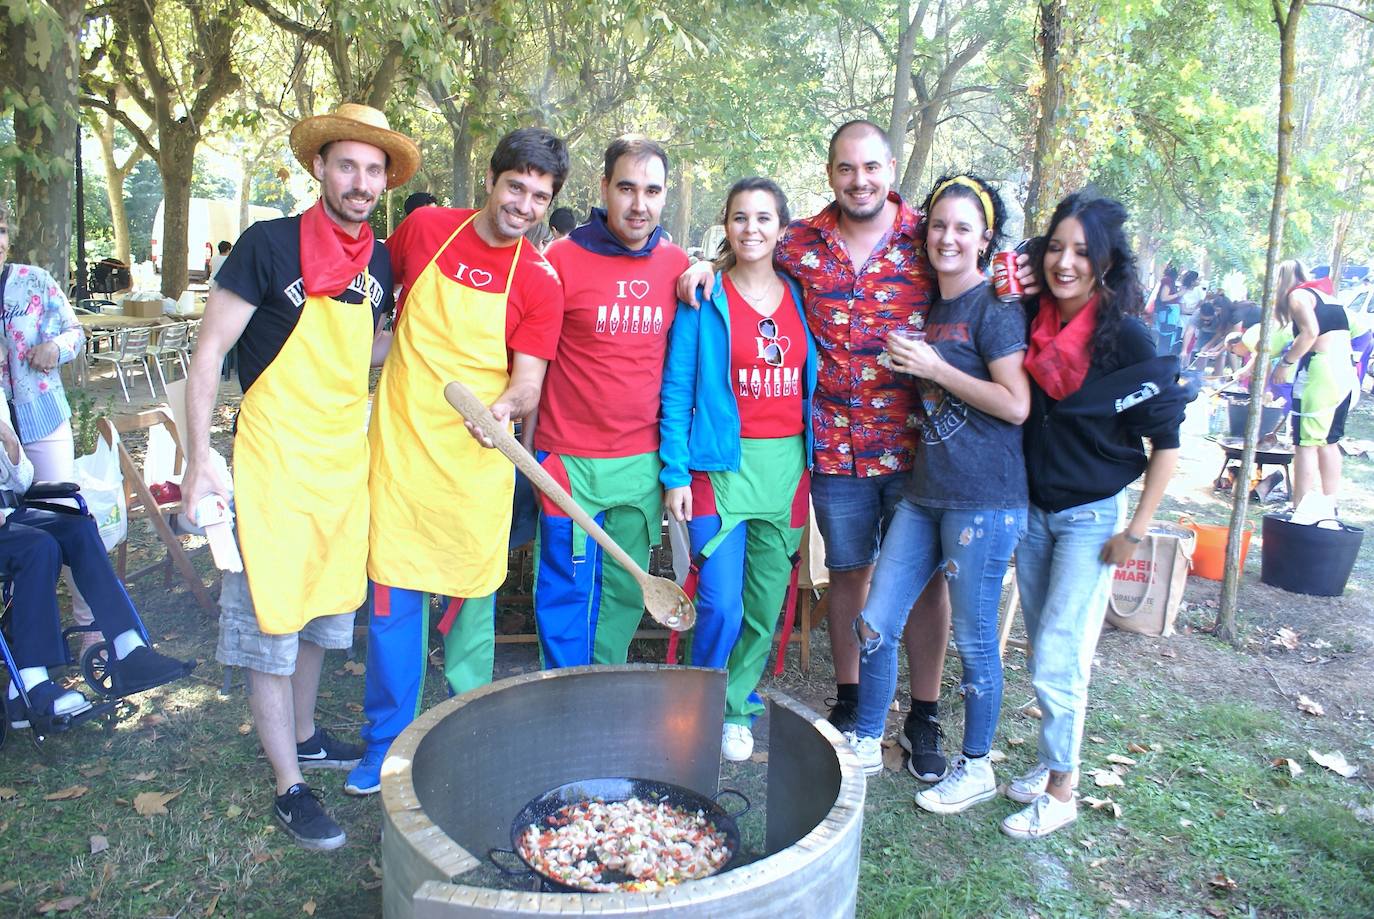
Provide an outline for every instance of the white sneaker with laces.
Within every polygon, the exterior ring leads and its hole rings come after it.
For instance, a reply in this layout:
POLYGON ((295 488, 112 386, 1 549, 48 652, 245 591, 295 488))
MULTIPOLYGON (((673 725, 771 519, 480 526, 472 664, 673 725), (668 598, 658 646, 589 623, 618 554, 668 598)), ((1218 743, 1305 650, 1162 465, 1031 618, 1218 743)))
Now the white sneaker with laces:
POLYGON ((726 760, 734 762, 741 762, 749 759, 754 749, 754 740, 750 726, 741 724, 726 722, 723 727, 722 740, 722 754, 726 760))
MULTIPOLYGON (((1047 791, 1050 770, 1048 766, 1039 763, 1028 772, 1009 783, 1005 790, 1006 797, 1019 803, 1030 804, 1040 795, 1047 791)), ((1071 778, 1071 787, 1076 790, 1078 786, 1078 774, 1076 769, 1071 778)))
POLYGON ((1076 796, 1062 802, 1048 793, 1041 793, 1025 808, 1005 818, 1000 825, 1003 833, 1014 838, 1023 839, 1034 839, 1043 837, 1075 821, 1078 813, 1076 796))
POLYGON ((883 771, 881 737, 861 737, 853 732, 846 732, 844 736, 857 755, 864 772, 868 776, 877 775, 883 771))
POLYGON ((956 758, 948 775, 938 783, 917 793, 915 797, 917 805, 928 811, 939 814, 955 814, 983 801, 993 798, 997 793, 996 778, 989 757, 968 758, 961 753, 956 758))

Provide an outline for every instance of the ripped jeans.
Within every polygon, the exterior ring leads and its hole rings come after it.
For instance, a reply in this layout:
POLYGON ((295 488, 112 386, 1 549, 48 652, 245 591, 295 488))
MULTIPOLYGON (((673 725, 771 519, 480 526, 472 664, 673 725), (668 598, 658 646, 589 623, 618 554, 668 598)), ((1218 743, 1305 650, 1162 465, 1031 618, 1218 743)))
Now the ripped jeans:
POLYGON ((912 605, 937 569, 946 577, 950 595, 953 632, 962 664, 961 690, 966 704, 963 753, 974 758, 988 754, 999 717, 1003 687, 1002 665, 998 645, 999 604, 1003 577, 1026 524, 1026 507, 995 509, 947 509, 918 506, 904 498, 898 505, 882 544, 866 605, 856 623, 861 648, 857 732, 860 737, 881 737, 897 683, 897 650, 912 605), (864 624, 877 636, 864 637, 864 624))

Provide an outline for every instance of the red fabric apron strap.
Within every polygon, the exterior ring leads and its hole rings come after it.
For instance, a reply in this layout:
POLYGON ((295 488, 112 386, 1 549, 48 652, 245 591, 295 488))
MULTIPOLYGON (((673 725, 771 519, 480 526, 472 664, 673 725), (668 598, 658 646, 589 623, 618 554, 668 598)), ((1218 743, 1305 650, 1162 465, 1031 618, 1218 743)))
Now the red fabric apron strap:
POLYGON ((463 598, 450 598, 444 614, 438 624, 437 628, 441 635, 447 636, 451 630, 463 604, 463 598))
MULTIPOLYGON (((700 576, 700 571, 708 556, 703 553, 698 553, 691 560, 682 588, 688 598, 694 601, 697 593, 700 576)), ((667 648, 665 655, 665 663, 673 665, 678 663, 677 657, 680 635, 679 631, 672 631, 669 636, 667 648)))
POLYGON ((801 552, 794 553, 791 559, 792 564, 791 575, 784 603, 784 619, 779 641, 774 672, 777 677, 783 673, 787 651, 794 622, 799 580, 799 566, 801 559, 801 552))
POLYGON ((382 584, 375 584, 373 603, 373 615, 380 617, 389 617, 391 614, 391 606, 390 587, 382 584))

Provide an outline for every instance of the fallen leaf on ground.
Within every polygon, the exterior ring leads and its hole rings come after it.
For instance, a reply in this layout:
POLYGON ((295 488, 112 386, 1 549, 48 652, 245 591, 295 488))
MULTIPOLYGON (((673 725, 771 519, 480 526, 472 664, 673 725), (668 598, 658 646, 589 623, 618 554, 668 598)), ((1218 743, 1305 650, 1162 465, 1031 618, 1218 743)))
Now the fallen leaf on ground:
POLYGON ((347 703, 347 708, 350 712, 359 713, 363 712, 363 705, 356 703, 347 703))
POLYGON ((18 796, 19 793, 17 789, 9 787, 0 787, 0 801, 10 800, 18 796))
POLYGON ((1352 778, 1359 770, 1357 766, 1350 765, 1340 751, 1334 751, 1328 754, 1320 753, 1310 748, 1307 753, 1311 759, 1319 765, 1346 778, 1352 778))
POLYGON ((1021 709, 1021 713, 1027 717, 1039 720, 1043 718, 1043 713, 1039 706, 1035 704, 1029 704, 1021 709))
POLYGON ((259 852, 250 857, 255 864, 262 864, 268 861, 271 856, 265 852, 259 852))
POLYGON ((1111 771, 1115 773, 1119 776, 1125 776, 1129 771, 1127 767, 1118 763, 1113 763, 1111 766, 1111 771))
POLYGON ((376 878, 380 878, 384 875, 375 858, 369 858, 367 865, 368 868, 376 878))
POLYGON ((226 808, 225 815, 227 818, 232 819, 239 817, 243 814, 243 809, 240 805, 232 804, 226 808))
POLYGON ((1089 862, 1089 869, 1096 869, 1109 860, 1109 857, 1100 857, 1089 862))
POLYGON ((1317 650, 1327 649, 1333 647, 1332 644, 1320 638, 1318 638, 1309 643, 1310 647, 1317 650))
POLYGON ((1120 806, 1112 798, 1099 798, 1091 796, 1085 796, 1080 800, 1094 810, 1109 810, 1115 818, 1120 818, 1122 813, 1120 806))
POLYGON ((1193 826, 1193 821, 1186 818, 1180 818, 1178 822, 1181 828, 1189 828, 1193 826))
POLYGON ((237 730, 240 735, 246 735, 250 733, 252 729, 251 725, 247 723, 243 723, 238 726, 237 730))
POLYGON ((1084 837, 1079 840, 1079 844, 1083 846, 1086 849, 1090 850, 1096 844, 1096 840, 1090 837, 1084 837))
POLYGON ((1324 715, 1324 708, 1317 702, 1304 694, 1300 694, 1297 703, 1297 707, 1302 711, 1308 714, 1319 717, 1324 715))
POLYGON ((1228 914, 1228 909, 1214 904, 1210 904, 1204 907, 1204 912, 1215 919, 1224 919, 1228 914))
POLYGON ((1136 760, 1130 758, 1119 754, 1109 754, 1106 758, 1108 762, 1128 766, 1134 766, 1137 764, 1136 760))
POLYGON ((155 727, 165 723, 166 719, 163 715, 156 713, 149 713, 141 718, 139 723, 140 727, 155 727))
POLYGON ((90 835, 90 854, 94 855, 109 849, 109 842, 107 837, 102 835, 90 835))
POLYGON ((103 765, 96 765, 87 768, 81 769, 80 772, 83 777, 90 778, 96 778, 106 773, 107 767, 103 765))
POLYGON ((317 697, 322 698, 333 698, 334 694, 332 691, 321 690, 316 693, 317 697))
POLYGON ((74 785, 43 796, 45 801, 55 801, 70 800, 78 798, 86 794, 89 790, 86 786, 80 785, 74 785))
POLYGON ((1299 635, 1291 629, 1285 626, 1279 628, 1275 636, 1270 639, 1270 644, 1280 646, 1288 650, 1297 650, 1299 643, 1299 635))
POLYGON ((181 790, 170 792, 143 792, 135 796, 133 806, 140 815, 147 816, 168 815, 166 804, 181 794, 181 790))
POLYGON ((0 894, 7 893, 18 886, 18 882, 14 880, 8 880, 0 884, 0 894))
POLYGON ((1223 873, 1219 873, 1208 880, 1209 886, 1221 890, 1232 890, 1237 888, 1237 883, 1234 879, 1223 873))
POLYGON ((1006 742, 1009 746, 1018 747, 1026 743, 1026 739, 1019 737, 1009 737, 1006 742))
POLYGON ((1106 744, 1107 741, 1102 737, 1097 735, 1092 735, 1087 739, 1091 742, 1095 744, 1106 744))
POLYGON ((1005 752, 1000 750, 991 750, 988 756, 989 761, 994 764, 1004 762, 1007 758, 1005 752))
POLYGON ((1272 760, 1272 765, 1278 768, 1285 768, 1289 771, 1290 777, 1296 777, 1302 774, 1304 770, 1296 761, 1290 758, 1281 757, 1277 757, 1272 760))
POLYGON ((903 755, 903 749, 895 744, 882 747, 882 760, 884 768, 891 771, 900 771, 902 767, 903 755))
POLYGON ((1161 657, 1170 658, 1177 658, 1177 651, 1171 648, 1164 648, 1159 652, 1161 657))
POLYGON ((40 914, 50 914, 56 912, 69 912, 84 902, 84 896, 70 895, 57 900, 42 902, 38 905, 37 910, 40 914))
POLYGON ((317 908, 315 900, 311 899, 302 904, 302 911, 308 915, 313 916, 315 913, 317 908))
POLYGON ((165 883, 165 879, 160 879, 140 888, 141 892, 147 893, 165 883))
POLYGON ((758 763, 768 763, 769 755, 767 751, 760 751, 752 754, 749 758, 751 762, 758 763))
POLYGON ((363 662, 351 661, 346 661, 343 666, 344 671, 357 676, 363 675, 367 669, 363 662))
POLYGON ((207 917, 211 916, 215 913, 219 899, 221 894, 217 893, 211 898, 202 914, 203 916, 207 917))
POLYGON ((1136 742, 1131 742, 1127 744, 1127 750, 1131 753, 1142 754, 1150 752, 1149 748, 1136 742))
POLYGON ((135 781, 150 781, 156 777, 157 773, 156 771, 148 771, 146 772, 140 772, 131 777, 135 781))
POLYGON ((1121 776, 1110 770, 1094 770, 1090 774, 1093 778, 1095 784, 1099 787, 1125 786, 1121 776))

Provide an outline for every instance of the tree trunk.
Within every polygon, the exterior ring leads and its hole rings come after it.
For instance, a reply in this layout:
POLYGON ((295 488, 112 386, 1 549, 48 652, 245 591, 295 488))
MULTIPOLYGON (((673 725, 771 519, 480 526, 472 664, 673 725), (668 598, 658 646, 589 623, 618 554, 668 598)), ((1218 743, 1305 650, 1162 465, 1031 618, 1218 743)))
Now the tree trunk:
POLYGON ((72 180, 78 122, 76 106, 80 60, 78 41, 84 6, 80 0, 51 0, 43 4, 28 4, 28 16, 22 23, 9 18, 5 42, 17 63, 8 75, 17 91, 13 99, 15 144, 26 155, 14 167, 15 199, 11 261, 36 265, 48 271, 65 291, 69 283, 73 192, 72 180))
POLYGON ((188 279, 188 249, 190 189, 194 167, 194 154, 197 138, 193 130, 163 131, 160 143, 160 154, 157 159, 162 179, 164 207, 161 276, 162 296, 177 299, 185 289, 188 279))
POLYGON ((472 207, 473 193, 471 178, 472 141, 470 132, 466 128, 466 106, 459 125, 451 125, 453 141, 452 152, 452 207, 472 207))
POLYGON ((118 164, 114 145, 115 129, 114 119, 107 115, 98 114, 100 121, 97 137, 100 143, 102 162, 105 174, 107 199, 110 209, 114 235, 115 257, 126 264, 131 264, 131 246, 124 190, 125 182, 136 164, 142 159, 144 152, 137 145, 122 166, 118 164))
POLYGON ((918 114, 916 135, 913 141, 910 157, 904 169, 900 189, 901 196, 916 206, 922 185, 922 175, 933 144, 943 102, 937 97, 924 105, 918 114))
POLYGON ((1047 197, 1047 172, 1054 154, 1057 119, 1063 92, 1059 63, 1059 53, 1063 38, 1063 21, 1066 10, 1065 0, 1042 0, 1039 4, 1039 37, 1043 78, 1031 171, 1025 204, 1026 236, 1032 235, 1033 229, 1047 224, 1047 197))
POLYGON ((685 249, 690 245, 689 237, 692 206, 692 182, 691 169, 678 157, 676 165, 676 184, 673 216, 668 230, 676 244, 685 249))
POLYGON ((1239 637, 1236 619, 1240 570, 1240 553, 1249 497, 1249 482, 1259 435, 1264 390, 1270 364, 1268 352, 1270 326, 1275 304, 1275 278, 1282 248, 1293 146, 1294 88, 1296 77, 1296 51, 1298 31, 1305 0, 1289 0, 1286 16, 1280 0, 1271 0, 1280 35, 1280 66, 1276 177, 1269 224, 1268 246, 1262 304, 1262 320, 1256 360, 1249 390, 1250 402, 1240 468, 1234 487, 1220 604, 1214 630, 1218 637, 1237 644, 1239 637))
MULTIPOLYGON (((915 22, 910 19, 910 0, 899 0, 895 16, 900 29, 893 87, 893 103, 888 135, 894 159, 898 164, 902 164, 905 151, 905 140, 911 108, 911 74, 915 43, 926 4, 922 3, 915 22)), ((900 188, 905 169, 894 178, 894 183, 900 188)))

